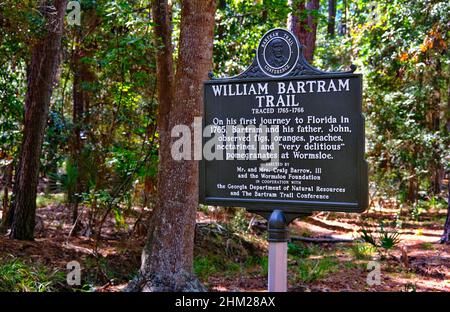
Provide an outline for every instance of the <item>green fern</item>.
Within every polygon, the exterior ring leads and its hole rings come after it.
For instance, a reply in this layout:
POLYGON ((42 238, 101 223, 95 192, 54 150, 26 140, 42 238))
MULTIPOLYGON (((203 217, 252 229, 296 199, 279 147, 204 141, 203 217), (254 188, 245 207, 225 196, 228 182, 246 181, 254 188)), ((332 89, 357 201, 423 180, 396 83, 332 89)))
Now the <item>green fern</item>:
POLYGON ((361 229, 361 239, 365 242, 375 247, 378 252, 384 251, 385 252, 394 248, 401 242, 400 233, 396 231, 386 231, 382 222, 379 227, 378 235, 368 232, 368 230, 364 228, 361 229))

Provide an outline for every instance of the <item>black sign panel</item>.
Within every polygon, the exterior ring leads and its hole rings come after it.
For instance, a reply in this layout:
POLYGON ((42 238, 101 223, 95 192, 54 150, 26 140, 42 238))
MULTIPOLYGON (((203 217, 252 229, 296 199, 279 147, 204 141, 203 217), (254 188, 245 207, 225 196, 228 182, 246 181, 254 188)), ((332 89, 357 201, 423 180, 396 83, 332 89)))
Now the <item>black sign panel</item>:
POLYGON ((275 29, 265 35, 260 42, 255 62, 241 75, 227 79, 213 79, 204 83, 203 158, 200 164, 200 202, 212 205, 245 207, 252 211, 263 212, 281 209, 291 215, 320 211, 362 212, 368 205, 368 187, 367 164, 364 158, 364 119, 361 112, 362 102, 362 76, 351 71, 340 73, 325 73, 310 66, 301 55, 298 43, 290 32, 280 29, 275 29))

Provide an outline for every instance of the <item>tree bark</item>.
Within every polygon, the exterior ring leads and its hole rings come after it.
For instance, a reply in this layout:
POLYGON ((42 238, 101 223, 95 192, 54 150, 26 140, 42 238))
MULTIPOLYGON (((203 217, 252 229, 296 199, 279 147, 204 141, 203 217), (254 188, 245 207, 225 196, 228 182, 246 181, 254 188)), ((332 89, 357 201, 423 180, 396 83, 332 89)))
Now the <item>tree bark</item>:
POLYGON ((10 202, 9 196, 9 192, 12 181, 13 171, 13 162, 12 162, 6 166, 4 170, 5 170, 3 176, 3 190, 2 211, 2 219, 0 225, 0 233, 2 233, 6 230, 8 226, 7 222, 8 218, 10 202))
POLYGON ((441 239, 441 243, 443 243, 450 244, 450 175, 449 173, 448 186, 448 207, 446 220, 444 226, 444 232, 441 239))
POLYGON ((15 168, 13 177, 12 195, 11 197, 9 209, 7 214, 4 220, 2 223, 3 230, 9 229, 12 225, 14 217, 15 205, 15 194, 19 193, 18 192, 18 189, 16 181, 17 181, 19 174, 21 160, 20 162, 21 155, 19 153, 17 162, 15 168))
POLYGON ((334 36, 335 34, 335 27, 336 7, 336 0, 328 0, 328 17, 327 32, 330 36, 334 36))
POLYGON ((74 226, 74 232, 77 233, 78 211, 79 199, 78 195, 82 192, 85 185, 85 167, 83 164, 83 158, 82 153, 84 145, 81 135, 83 129, 82 125, 87 124, 86 115, 89 108, 89 100, 92 95, 90 91, 85 86, 96 80, 96 75, 94 74, 90 65, 82 61, 82 57, 87 57, 92 55, 91 49, 83 41, 88 34, 94 30, 96 26, 100 24, 99 19, 94 9, 88 9, 83 14, 83 26, 75 30, 75 38, 76 46, 73 55, 72 63, 73 81, 73 109, 72 113, 73 129, 69 144, 70 158, 71 165, 75 167, 73 180, 68 190, 68 200, 72 207, 72 223, 74 226))
MULTIPOLYGON (((152 7, 152 14, 156 25, 154 29, 156 40, 155 44, 160 48, 157 53, 157 82, 158 104, 157 128, 159 136, 159 159, 162 160, 170 158, 170 129, 169 124, 171 107, 174 94, 174 71, 173 56, 172 35, 171 8, 166 0, 158 0, 153 2, 152 7)), ((158 166, 158 185, 167 185, 166 165, 166 161, 159 161, 158 166)))
MULTIPOLYGON (((441 243, 445 243, 450 244, 450 175, 450 171, 449 168, 445 168, 449 171, 447 174, 448 200, 448 207, 446 220, 444 226, 444 232, 441 239, 441 243)), ((450 79, 448 79, 447 96, 447 113, 446 111, 447 117, 445 131, 448 133, 446 134, 450 133, 450 79)))
POLYGON ((446 129, 448 135, 450 132, 450 76, 447 81, 447 110, 446 114, 447 116, 446 125, 445 129, 446 129))
POLYGON ((343 0, 343 11, 341 15, 341 18, 338 32, 340 36, 345 36, 347 33, 347 0, 343 0))
POLYGON ((29 69, 25 102, 24 131, 20 154, 19 169, 15 181, 16 185, 15 190, 14 212, 11 229, 11 238, 25 240, 33 240, 34 236, 37 184, 38 186, 39 162, 51 96, 58 66, 59 66, 64 18, 67 4, 67 0, 54 0, 52 6, 43 5, 39 9, 46 19, 46 33, 32 48, 32 57, 29 69))
POLYGON ((77 47, 74 52, 73 63, 73 108, 72 115, 73 127, 72 134, 69 146, 70 154, 70 162, 74 169, 72 173, 74 176, 70 177, 71 183, 68 189, 68 200, 72 207, 72 224, 75 225, 75 233, 77 232, 78 206, 78 200, 77 193, 81 191, 80 180, 81 167, 80 164, 80 154, 82 149, 81 130, 81 123, 83 119, 84 111, 84 103, 85 93, 83 89, 83 82, 86 70, 86 65, 81 63, 82 51, 80 46, 81 44, 80 40, 81 34, 77 37, 77 47))
POLYGON ((4 170, 3 179, 3 191, 4 195, 2 201, 2 206, 3 216, 5 216, 8 209, 9 203, 9 190, 12 180, 13 167, 13 163, 12 162, 6 166, 4 170))
POLYGON ((160 144, 160 159, 158 181, 158 198, 149 229, 149 236, 143 252, 142 263, 139 276, 129 284, 128 291, 201 291, 203 287, 193 273, 193 252, 196 212, 198 204, 198 162, 193 160, 174 161, 170 153, 170 129, 178 124, 191 125, 195 117, 202 115, 202 100, 203 82, 212 66, 212 51, 214 28, 215 0, 182 0, 179 52, 176 76, 171 78, 171 54, 165 53, 172 50, 170 42, 170 23, 167 18, 169 12, 166 0, 155 3, 154 11, 157 25, 155 29, 158 38, 162 38, 164 45, 158 55, 158 81, 159 115, 158 128, 162 133, 160 144), (171 80, 176 87, 173 90, 171 80), (166 77, 160 76, 166 72, 166 77))
MULTIPOLYGON (((431 84, 433 89, 432 94, 430 98, 429 121, 429 130, 433 132, 438 132, 440 129, 440 125, 441 121, 440 118, 441 110, 440 106, 441 100, 441 88, 438 77, 443 77, 441 60, 437 59, 435 61, 435 69, 431 84)), ((434 157, 430 164, 431 178, 431 194, 438 195, 441 191, 441 183, 442 173, 444 170, 439 160, 439 148, 438 144, 434 143, 433 148, 434 157)))
POLYGON ((289 14, 287 24, 289 30, 295 34, 300 42, 303 46, 303 54, 308 62, 312 63, 316 42, 316 37, 318 21, 313 11, 319 11, 320 1, 318 0, 310 0, 305 3, 305 1, 288 0, 288 2, 293 12, 289 14), (303 18, 304 14, 301 13, 306 10, 307 14, 306 18, 303 18))
POLYGON ((296 35, 298 40, 299 40, 300 44, 305 45, 306 39, 306 32, 304 31, 306 24, 306 19, 300 17, 306 8, 305 4, 305 0, 288 0, 288 4, 292 12, 288 14, 287 26, 290 31, 296 35))

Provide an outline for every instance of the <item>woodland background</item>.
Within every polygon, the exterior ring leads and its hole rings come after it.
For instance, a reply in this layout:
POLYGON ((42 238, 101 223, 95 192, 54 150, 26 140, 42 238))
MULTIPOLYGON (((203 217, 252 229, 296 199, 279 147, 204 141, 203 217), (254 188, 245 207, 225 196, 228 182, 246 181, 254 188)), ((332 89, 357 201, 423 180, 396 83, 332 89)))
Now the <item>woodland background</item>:
POLYGON ((168 160, 170 126, 177 123, 189 124, 192 118, 201 114, 201 83, 210 71, 218 77, 237 75, 251 63, 259 40, 264 33, 273 27, 290 28, 305 47, 304 54, 313 65, 324 70, 342 70, 354 63, 364 78, 364 113, 366 120, 366 155, 370 170, 370 210, 362 215, 319 213, 293 224, 291 231, 299 239, 289 244, 290 290, 382 290, 449 290, 449 249, 450 232, 448 175, 450 164, 450 7, 449 1, 279 0, 217 0, 129 1, 81 0, 81 25, 75 25, 68 19, 67 0, 35 1, 0 0, 0 194, 2 214, 0 257, 0 291, 73 290, 64 283, 65 262, 76 259, 85 268, 82 285, 74 290, 119 290, 137 276, 128 286, 130 290, 174 290, 187 289, 240 290, 264 289, 267 264, 264 220, 237 208, 208 207, 196 205, 196 164, 179 165, 168 160), (372 257, 385 262, 390 280, 372 289, 364 283, 365 266, 372 257), (362 282, 352 286, 341 284, 348 276, 359 276, 362 282), (164 228, 164 222, 175 225, 179 211, 184 217, 173 229, 164 228), (167 259, 164 248, 179 260, 167 259), (341 246, 329 236, 344 238, 341 246), (140 254, 144 247, 145 260, 141 265, 140 254))

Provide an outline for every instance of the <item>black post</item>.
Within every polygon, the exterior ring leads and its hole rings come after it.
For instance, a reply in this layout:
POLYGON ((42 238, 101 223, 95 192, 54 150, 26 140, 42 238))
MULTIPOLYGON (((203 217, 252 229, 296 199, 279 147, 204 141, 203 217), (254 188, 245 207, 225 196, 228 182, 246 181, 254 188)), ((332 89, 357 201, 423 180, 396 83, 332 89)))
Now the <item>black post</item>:
POLYGON ((268 242, 289 242, 289 233, 286 218, 282 210, 274 210, 271 214, 268 223, 268 242))

